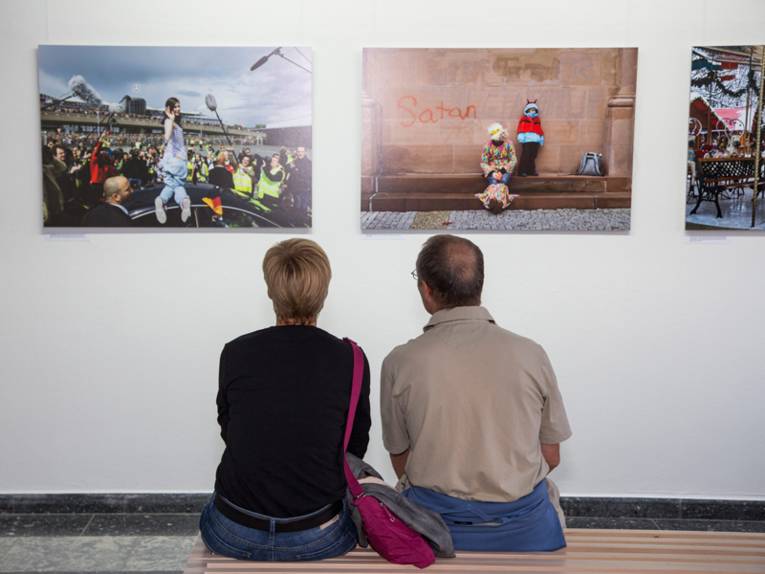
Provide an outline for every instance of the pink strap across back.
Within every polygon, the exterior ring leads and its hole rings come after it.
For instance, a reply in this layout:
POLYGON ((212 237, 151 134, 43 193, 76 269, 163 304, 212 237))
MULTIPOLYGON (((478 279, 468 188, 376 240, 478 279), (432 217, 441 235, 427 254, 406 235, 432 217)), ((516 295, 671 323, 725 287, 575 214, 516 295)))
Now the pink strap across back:
POLYGON ((351 397, 345 431, 343 449, 343 457, 344 471, 349 489, 354 498, 357 498, 363 494, 363 490, 361 486, 353 475, 349 467, 345 456, 351 435, 357 407, 361 394, 363 374, 363 358, 362 351, 353 340, 345 338, 353 350, 353 375, 352 382, 351 397))

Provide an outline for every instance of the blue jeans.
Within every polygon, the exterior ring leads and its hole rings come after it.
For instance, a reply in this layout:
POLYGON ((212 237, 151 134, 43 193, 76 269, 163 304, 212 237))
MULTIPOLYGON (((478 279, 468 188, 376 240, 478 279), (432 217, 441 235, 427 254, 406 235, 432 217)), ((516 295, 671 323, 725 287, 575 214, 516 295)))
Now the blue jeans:
POLYGON ((485 178, 489 184, 502 183, 509 186, 509 182, 512 175, 508 172, 501 174, 502 176, 500 180, 495 179, 494 174, 492 174, 485 178))
POLYGON ((402 492, 406 498, 441 515, 450 531, 455 549, 477 551, 516 551, 520 552, 553 551, 566 546, 564 535, 557 513, 549 498, 546 480, 542 480, 528 495, 509 503, 462 500, 422 487, 412 486, 402 492))
POLYGON ((265 516, 237 507, 239 511, 257 518, 270 521, 270 531, 255 529, 241 525, 224 516, 214 505, 214 496, 203 509, 200 519, 200 529, 203 541, 209 550, 216 554, 238 559, 260 561, 289 561, 316 560, 343 555, 353 549, 357 543, 356 529, 345 502, 338 518, 325 527, 316 527, 301 531, 287 532, 275 532, 275 524, 307 518, 312 515, 282 519, 265 516))
POLYGON ((173 157, 169 157, 162 160, 159 164, 159 168, 165 185, 159 196, 162 200, 163 204, 167 204, 172 196, 176 202, 180 207, 182 199, 189 198, 184 186, 188 171, 187 162, 181 158, 173 157))

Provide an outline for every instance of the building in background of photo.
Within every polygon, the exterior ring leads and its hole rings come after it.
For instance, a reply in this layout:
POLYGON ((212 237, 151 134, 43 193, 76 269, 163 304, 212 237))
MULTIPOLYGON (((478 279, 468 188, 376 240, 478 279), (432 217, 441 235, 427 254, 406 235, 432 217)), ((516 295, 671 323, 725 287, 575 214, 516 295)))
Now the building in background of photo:
POLYGON ((544 130, 544 142, 536 159, 537 176, 513 177, 508 189, 517 196, 510 210, 630 208, 631 201, 632 157, 637 64, 637 48, 519 49, 406 49, 368 48, 363 54, 363 126, 361 211, 417 211, 482 209, 475 195, 487 187, 479 166, 482 147, 488 142, 487 126, 497 121, 507 129, 518 156, 522 153, 515 130, 527 100, 537 101, 544 130), (602 175, 576 176, 584 153, 600 154, 602 175))

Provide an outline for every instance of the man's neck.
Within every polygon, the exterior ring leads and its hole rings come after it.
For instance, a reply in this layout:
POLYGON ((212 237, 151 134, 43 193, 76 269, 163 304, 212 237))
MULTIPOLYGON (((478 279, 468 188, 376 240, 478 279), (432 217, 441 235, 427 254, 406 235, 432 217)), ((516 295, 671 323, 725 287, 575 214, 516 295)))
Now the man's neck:
POLYGON ((432 310, 429 310, 430 314, 433 315, 441 311, 453 309, 459 307, 480 307, 481 303, 476 304, 465 305, 451 306, 438 306, 432 310))

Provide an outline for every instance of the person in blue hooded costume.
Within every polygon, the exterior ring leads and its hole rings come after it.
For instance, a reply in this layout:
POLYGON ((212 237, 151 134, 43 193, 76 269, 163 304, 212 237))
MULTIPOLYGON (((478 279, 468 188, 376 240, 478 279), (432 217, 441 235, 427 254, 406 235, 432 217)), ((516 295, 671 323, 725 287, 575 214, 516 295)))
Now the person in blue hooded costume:
POLYGON ((518 125, 517 132, 517 138, 522 147, 518 176, 538 176, 535 163, 539 149, 544 143, 544 135, 539 114, 539 108, 535 100, 527 100, 523 113, 518 125))

